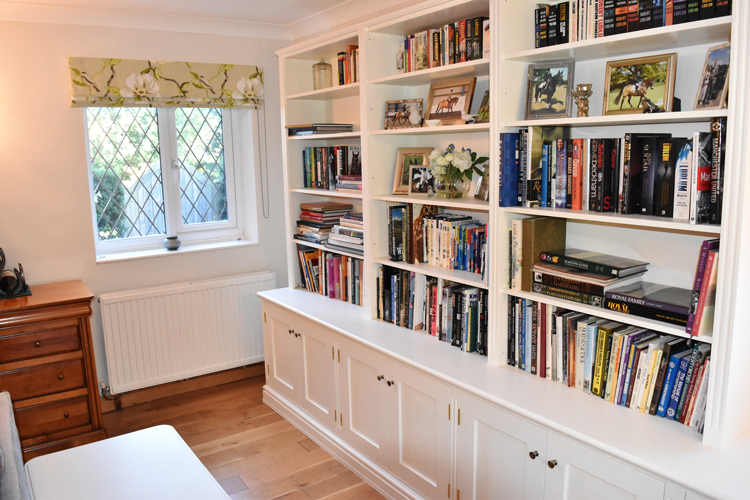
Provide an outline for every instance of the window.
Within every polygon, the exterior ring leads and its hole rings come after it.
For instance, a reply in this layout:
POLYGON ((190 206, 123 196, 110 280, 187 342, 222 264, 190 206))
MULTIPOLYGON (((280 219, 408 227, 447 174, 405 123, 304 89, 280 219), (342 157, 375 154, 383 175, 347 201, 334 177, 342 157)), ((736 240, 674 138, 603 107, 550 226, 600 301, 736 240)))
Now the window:
POLYGON ((237 239, 243 233, 240 219, 238 181, 240 170, 235 163, 238 130, 233 130, 232 123, 243 121, 241 115, 250 110, 225 110, 213 108, 88 107, 85 111, 94 228, 98 254, 103 254, 160 247, 166 234, 176 234, 185 243, 237 239))

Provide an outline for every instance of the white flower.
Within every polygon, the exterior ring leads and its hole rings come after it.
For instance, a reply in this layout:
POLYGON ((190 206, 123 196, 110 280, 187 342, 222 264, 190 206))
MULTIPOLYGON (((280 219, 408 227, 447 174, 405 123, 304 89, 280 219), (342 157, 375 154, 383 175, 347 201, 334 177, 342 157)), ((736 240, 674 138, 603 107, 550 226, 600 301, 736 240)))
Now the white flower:
POLYGON ((444 166, 448 163, 447 158, 448 157, 440 157, 436 159, 436 164, 440 166, 444 166))
POLYGON ((454 159, 453 163, 461 172, 465 172, 467 170, 471 167, 471 158, 470 153, 466 152, 459 152, 454 155, 454 159))
POLYGON ((445 167, 441 166, 436 166, 432 168, 434 175, 437 176, 441 176, 445 175, 447 171, 445 167))
POLYGON ((264 88, 259 78, 248 79, 247 77, 243 77, 237 84, 238 91, 233 92, 232 97, 235 99, 248 99, 259 98, 264 95, 264 88))
POLYGON ((445 155, 445 161, 449 163, 453 161, 454 159, 454 154, 450 153, 449 153, 445 155))
POLYGON ((429 157, 430 160, 435 160, 440 157, 443 156, 443 150, 435 148, 430 154, 429 157))
POLYGON ((122 97, 160 97, 159 90, 159 86, 151 74, 146 74, 142 75, 138 73, 133 73, 126 79, 125 83, 128 88, 124 88, 119 91, 122 97))

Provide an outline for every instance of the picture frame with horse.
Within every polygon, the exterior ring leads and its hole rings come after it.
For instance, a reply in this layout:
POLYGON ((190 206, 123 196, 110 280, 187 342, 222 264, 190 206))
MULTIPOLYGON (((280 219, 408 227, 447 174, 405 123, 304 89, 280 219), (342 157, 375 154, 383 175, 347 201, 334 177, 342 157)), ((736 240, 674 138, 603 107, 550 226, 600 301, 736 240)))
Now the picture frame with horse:
POLYGON ((725 43, 709 48, 703 68, 694 106, 694 110, 709 109, 719 109, 727 107, 727 101, 730 59, 730 43, 725 43))
POLYGON ((673 106, 677 58, 677 53, 665 54, 607 62, 605 76, 603 115, 609 115, 628 114, 648 112, 672 112, 673 106))
POLYGON ((397 148, 396 162, 394 174, 393 191, 393 195, 409 195, 412 181, 412 167, 419 167, 428 168, 429 164, 429 156, 433 149, 432 147, 411 147, 407 148, 397 148))
POLYGON ((470 113, 476 82, 476 77, 464 79, 447 82, 433 83, 430 88, 428 99, 425 119, 433 120, 437 119, 441 120, 440 125, 462 125, 465 123, 461 118, 462 115, 470 113))
POLYGON ((416 128, 420 127, 422 123, 423 103, 423 99, 409 99, 403 100, 386 101, 384 129, 393 129, 416 128))
POLYGON ((574 81, 574 61, 557 61, 547 63, 533 64, 529 65, 525 120, 551 118, 560 118, 572 116, 572 92, 574 81))

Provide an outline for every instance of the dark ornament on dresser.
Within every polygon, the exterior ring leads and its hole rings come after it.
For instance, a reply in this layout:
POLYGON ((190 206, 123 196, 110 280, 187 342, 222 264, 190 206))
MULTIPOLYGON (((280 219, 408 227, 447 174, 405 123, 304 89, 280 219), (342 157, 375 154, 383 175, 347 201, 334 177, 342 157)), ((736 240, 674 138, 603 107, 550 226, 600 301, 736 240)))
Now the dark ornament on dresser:
POLYGON ((13 298, 31 295, 30 289, 25 281, 25 277, 22 265, 19 262, 18 269, 4 269, 6 261, 4 251, 0 247, 0 299, 13 298))

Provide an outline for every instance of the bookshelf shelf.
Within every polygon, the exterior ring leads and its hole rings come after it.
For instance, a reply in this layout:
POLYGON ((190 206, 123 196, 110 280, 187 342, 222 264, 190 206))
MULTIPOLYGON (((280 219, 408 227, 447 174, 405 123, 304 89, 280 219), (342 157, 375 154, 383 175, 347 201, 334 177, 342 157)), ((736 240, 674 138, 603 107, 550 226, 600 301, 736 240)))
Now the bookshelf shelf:
POLYGON ((344 33, 331 39, 329 39, 295 50, 284 56, 288 59, 293 59, 312 60, 316 61, 322 58, 326 58, 333 54, 344 50, 347 45, 357 45, 359 40, 357 30, 344 33))
POLYGON ((431 198, 426 195, 374 195, 371 199, 383 201, 402 203, 413 203, 430 205, 453 208, 463 210, 472 210, 489 211, 489 203, 485 202, 472 197, 466 197, 458 199, 445 199, 433 197, 431 198))
POLYGON ((394 262, 385 257, 373 259, 375 263, 392 267, 412 272, 411 271, 433 277, 480 288, 489 289, 488 285, 482 281, 481 275, 465 271, 455 270, 427 264, 411 264, 403 262, 394 262))
POLYGON ((728 109, 706 110, 648 114, 641 113, 617 115, 561 118, 511 121, 505 124, 506 127, 553 126, 564 126, 587 127, 658 124, 701 122, 710 122, 712 118, 728 116, 728 109))
POLYGON ((489 132, 490 128, 490 123, 483 123, 479 124, 457 125, 446 126, 430 127, 424 126, 420 128, 393 129, 387 130, 378 130, 370 132, 371 135, 420 135, 443 134, 472 133, 480 133, 489 132))
POLYGON ((565 209, 538 207, 531 208, 523 207, 505 207, 503 210, 509 213, 534 216, 558 217, 579 222, 630 227, 669 232, 674 232, 712 236, 719 236, 722 226, 709 224, 692 225, 687 221, 680 221, 663 217, 638 215, 625 215, 618 213, 605 213, 565 209))
POLYGON ((362 194, 348 193, 322 189, 308 188, 291 188, 290 192, 299 194, 303 194, 319 196, 342 198, 360 199, 364 198, 362 194))
POLYGON ((355 82, 355 83, 339 86, 299 93, 287 96, 287 100, 326 100, 343 98, 360 95, 360 82, 355 82))
MULTIPOLYGON (((323 250, 328 252, 359 259, 365 258, 361 255, 344 251, 336 250, 332 249, 321 244, 313 243, 293 238, 292 241, 295 245, 298 244, 304 245, 309 247, 323 250)), ((294 254, 296 257, 296 252, 294 254)))
MULTIPOLYGON (((608 310, 603 308, 595 307, 536 293, 509 289, 503 289, 504 294, 526 299, 540 302, 566 309, 572 310, 606 319, 653 330, 662 333, 684 338, 692 338, 685 331, 684 327, 673 325, 658 321, 608 310)), ((713 339, 711 336, 692 337, 701 342, 712 343, 713 339)))
POLYGON ((535 62, 567 58, 572 58, 578 62, 595 59, 628 56, 641 52, 669 50, 674 48, 724 42, 730 39, 731 16, 717 18, 605 37, 536 49, 525 50, 507 55, 506 59, 514 61, 535 62))
POLYGON ((485 76, 489 75, 490 59, 482 59, 444 66, 383 77, 370 80, 369 84, 387 85, 416 86, 429 84, 433 82, 450 78, 455 78, 477 76, 485 76))
POLYGON ((302 135, 288 136, 287 139, 292 141, 305 140, 321 140, 338 139, 361 138, 361 131, 354 131, 352 132, 339 133, 331 134, 312 134, 302 135))

